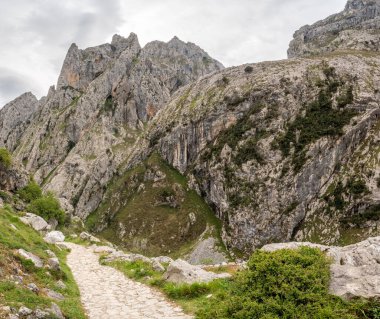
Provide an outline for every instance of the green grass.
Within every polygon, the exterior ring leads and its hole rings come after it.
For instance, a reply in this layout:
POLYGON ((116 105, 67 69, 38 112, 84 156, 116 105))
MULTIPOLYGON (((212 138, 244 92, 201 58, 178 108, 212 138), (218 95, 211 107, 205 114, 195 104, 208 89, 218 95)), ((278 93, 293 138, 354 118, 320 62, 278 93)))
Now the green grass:
POLYGON ((0 280, 0 304, 9 305, 15 307, 19 307, 24 305, 32 309, 50 307, 51 302, 56 302, 60 307, 66 317, 72 319, 86 319, 80 302, 79 291, 68 267, 66 264, 66 256, 68 252, 57 248, 44 242, 41 236, 31 228, 23 224, 15 214, 5 209, 0 209, 0 266, 6 275, 14 274, 14 268, 20 268, 26 275, 23 284, 16 285, 8 280, 0 280), (48 256, 45 250, 49 249, 55 253, 60 261, 61 271, 48 271, 43 268, 36 268, 31 262, 20 257, 15 251, 21 248, 38 256, 43 260, 47 260, 48 256), (52 300, 40 293, 37 295, 25 287, 29 283, 35 283, 40 289, 45 288, 52 289, 61 293, 65 296, 65 300, 60 302, 52 300), (56 287, 56 281, 61 280, 65 283, 66 288, 61 290, 56 287), (11 224, 15 226, 17 230, 12 229, 11 224))
POLYGON ((108 226, 99 233, 100 236, 131 251, 143 253, 147 255, 159 255, 163 254, 177 257, 189 251, 209 225, 210 232, 207 236, 219 237, 221 222, 216 218, 211 209, 195 191, 188 188, 186 178, 166 163, 156 152, 150 156, 146 161, 121 176, 117 177, 108 185, 105 199, 98 209, 87 219, 86 226, 92 231, 98 231, 100 224, 104 223, 108 226), (160 171, 165 174, 165 178, 157 182, 144 178, 148 173, 160 171), (176 203, 175 207, 171 207, 166 197, 173 197, 176 203), (119 225, 123 225, 125 236, 120 235, 119 225), (140 185, 144 185, 144 190, 139 189, 140 185), (194 221, 190 216, 196 217, 194 221))

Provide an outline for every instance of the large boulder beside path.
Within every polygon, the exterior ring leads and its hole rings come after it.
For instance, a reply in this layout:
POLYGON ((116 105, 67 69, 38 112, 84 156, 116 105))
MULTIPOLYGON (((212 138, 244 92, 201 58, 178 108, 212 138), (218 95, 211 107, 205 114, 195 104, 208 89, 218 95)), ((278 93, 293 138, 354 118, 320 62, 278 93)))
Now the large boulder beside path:
POLYGON ((164 275, 164 279, 170 282, 177 283, 185 283, 189 284, 196 283, 207 283, 216 279, 227 278, 231 277, 231 275, 227 273, 218 274, 211 272, 205 270, 198 266, 192 265, 185 261, 180 259, 179 259, 170 263, 166 272, 164 275))
POLYGON ((63 242, 65 239, 65 237, 63 233, 59 231, 52 231, 48 233, 47 233, 45 237, 44 236, 44 241, 51 244, 55 244, 59 242, 63 242))

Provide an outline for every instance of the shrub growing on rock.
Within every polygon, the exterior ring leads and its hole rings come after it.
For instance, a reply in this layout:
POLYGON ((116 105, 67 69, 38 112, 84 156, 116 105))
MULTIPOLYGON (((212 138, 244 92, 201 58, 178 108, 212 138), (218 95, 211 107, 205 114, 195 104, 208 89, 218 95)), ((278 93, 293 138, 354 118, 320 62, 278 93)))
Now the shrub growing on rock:
POLYGON ((42 217, 46 220, 52 219, 53 218, 57 220, 59 224, 63 224, 65 220, 65 213, 61 208, 59 202, 52 193, 48 193, 47 195, 32 201, 28 207, 28 210, 33 213, 42 217))
POLYGON ((32 179, 31 179, 27 186, 26 186, 18 191, 18 195, 19 195, 21 199, 28 203, 32 202, 32 201, 42 197, 42 191, 39 185, 32 179))
POLYGON ((213 304, 198 313, 198 318, 206 319, 229 318, 239 319, 252 318, 306 318, 331 318, 358 318, 351 314, 348 304, 338 297, 330 295, 328 291, 330 274, 329 269, 329 261, 320 250, 303 247, 298 250, 284 250, 273 252, 256 251, 248 263, 248 269, 240 273, 228 291, 214 300, 213 304))
POLYGON ((11 155, 7 149, 5 148, 0 148, 0 165, 6 168, 6 169, 10 168, 10 167, 12 163, 12 159, 11 155))

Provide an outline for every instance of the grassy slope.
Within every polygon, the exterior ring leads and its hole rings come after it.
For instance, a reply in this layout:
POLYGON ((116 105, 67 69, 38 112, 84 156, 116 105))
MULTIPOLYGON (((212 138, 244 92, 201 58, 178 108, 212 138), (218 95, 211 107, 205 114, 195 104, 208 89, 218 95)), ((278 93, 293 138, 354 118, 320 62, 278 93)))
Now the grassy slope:
POLYGON ((9 305, 15 307, 19 307, 23 305, 32 309, 41 308, 49 308, 52 302, 58 303, 66 318, 79 319, 86 318, 80 302, 79 291, 68 267, 65 262, 67 251, 61 250, 54 246, 45 243, 40 235, 28 226, 24 225, 14 213, 9 209, 0 209, 0 267, 4 273, 0 278, 0 304, 9 305), (16 250, 21 248, 32 253, 46 261, 48 256, 45 250, 51 250, 56 254, 60 261, 62 271, 58 272, 48 271, 44 268, 38 269, 30 262, 18 256, 16 250), (41 291, 44 287, 61 293, 65 296, 65 300, 60 302, 54 301, 45 296, 41 291), (23 279, 23 283, 18 285, 9 280, 9 276, 13 274, 15 269, 21 269, 24 274, 23 279), (38 296, 25 287, 30 283, 35 283, 40 289, 38 296), (62 280, 66 285, 66 289, 60 289, 56 286, 57 280, 62 280), (13 229, 11 225, 14 225, 17 229, 13 229))
POLYGON ((163 161, 157 154, 153 154, 143 163, 116 179, 109 185, 105 199, 100 207, 88 218, 86 225, 92 230, 96 230, 102 221, 109 226, 99 234, 106 239, 132 251, 137 251, 149 255, 155 255, 164 254, 176 257, 182 255, 188 251, 209 225, 210 230, 206 236, 212 235, 218 238, 220 229, 220 223, 214 215, 211 209, 195 191, 188 188, 186 178, 163 161), (158 171, 165 173, 165 178, 155 182, 144 177, 149 170, 154 173, 158 171), (174 208, 164 202, 165 195, 173 195, 179 207, 174 208), (195 222, 191 222, 189 214, 193 214, 196 218, 195 222), (125 235, 120 235, 121 224, 125 231, 125 235), (137 191, 140 185, 144 185, 144 190, 137 191), (111 214, 115 214, 114 218, 110 218, 111 214))

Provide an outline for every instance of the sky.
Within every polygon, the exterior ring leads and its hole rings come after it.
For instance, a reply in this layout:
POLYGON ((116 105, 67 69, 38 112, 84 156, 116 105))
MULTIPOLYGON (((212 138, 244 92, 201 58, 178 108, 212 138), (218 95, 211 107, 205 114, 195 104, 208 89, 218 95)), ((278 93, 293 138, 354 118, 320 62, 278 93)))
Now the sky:
POLYGON ((47 94, 48 88, 56 83, 64 59, 70 44, 74 42, 82 49, 111 41, 112 35, 116 33, 126 37, 132 32, 137 33, 141 46, 152 40, 168 41, 174 36, 178 36, 181 40, 196 43, 213 57, 227 66, 286 58, 286 52, 294 31, 306 24, 311 24, 334 13, 341 11, 347 0, 190 0, 41 0, 0 0, 0 23, 1 40, 0 49, 0 107, 25 92, 31 91, 39 98, 47 94))

